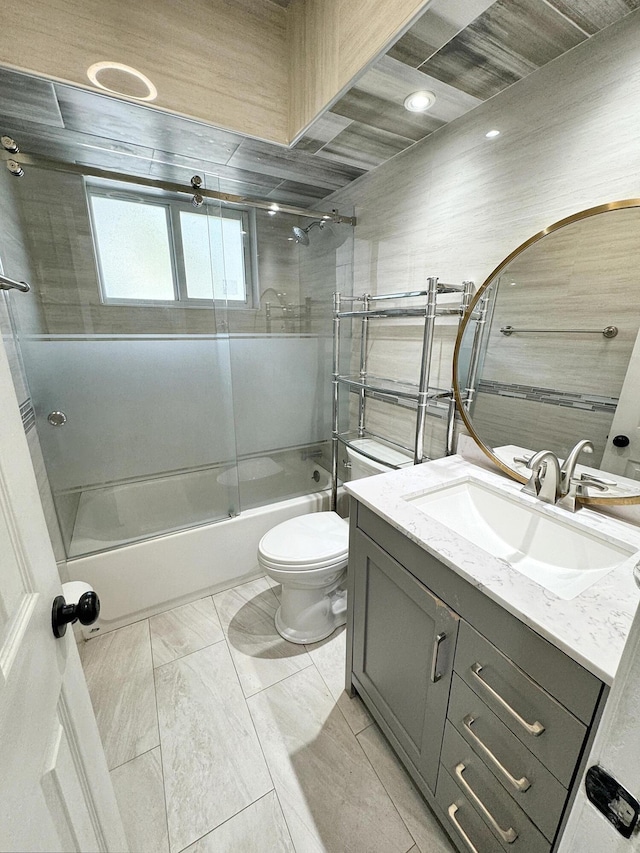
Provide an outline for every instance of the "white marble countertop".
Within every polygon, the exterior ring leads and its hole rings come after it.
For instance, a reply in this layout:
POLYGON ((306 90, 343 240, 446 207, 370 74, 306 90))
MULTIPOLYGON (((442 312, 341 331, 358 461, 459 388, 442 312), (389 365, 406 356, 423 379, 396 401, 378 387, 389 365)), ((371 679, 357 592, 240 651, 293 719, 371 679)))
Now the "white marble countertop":
POLYGON ((521 494, 521 484, 467 461, 460 456, 453 456, 417 466, 382 474, 345 484, 345 490, 421 547, 432 554, 523 622, 609 685, 613 680, 640 596, 628 560, 572 600, 563 600, 516 570, 504 560, 493 556, 418 509, 403 497, 469 476, 532 502, 538 510, 555 517, 568 517, 610 541, 627 544, 630 548, 640 552, 640 529, 584 507, 575 514, 521 494))

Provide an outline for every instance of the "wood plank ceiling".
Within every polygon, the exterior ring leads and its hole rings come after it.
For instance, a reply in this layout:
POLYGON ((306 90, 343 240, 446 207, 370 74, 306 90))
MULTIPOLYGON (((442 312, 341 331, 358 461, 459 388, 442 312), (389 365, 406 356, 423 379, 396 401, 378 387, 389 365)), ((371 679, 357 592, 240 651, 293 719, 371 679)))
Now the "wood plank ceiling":
POLYGON ((638 0, 435 0, 417 22, 289 149, 93 92, 0 69, 0 133, 15 137, 23 151, 106 169, 188 183, 192 173, 204 175, 208 188, 311 208, 328 195, 449 123, 637 8, 638 0), (403 108, 404 97, 417 90, 429 90, 437 96, 434 106, 426 113, 409 113, 403 108))

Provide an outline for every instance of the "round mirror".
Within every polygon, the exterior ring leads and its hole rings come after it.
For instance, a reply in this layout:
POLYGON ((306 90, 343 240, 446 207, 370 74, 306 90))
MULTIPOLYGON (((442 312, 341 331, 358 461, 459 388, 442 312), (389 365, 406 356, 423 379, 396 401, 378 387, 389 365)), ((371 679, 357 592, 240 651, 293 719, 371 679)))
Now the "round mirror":
POLYGON ((525 462, 538 450, 552 450, 562 461, 580 439, 590 439, 595 449, 591 455, 581 454, 575 475, 592 482, 586 488, 586 503, 640 503, 640 198, 591 208, 555 223, 520 246, 496 268, 475 296, 461 324, 454 356, 454 385, 456 401, 468 429, 480 447, 502 470, 524 483, 530 476, 525 462))

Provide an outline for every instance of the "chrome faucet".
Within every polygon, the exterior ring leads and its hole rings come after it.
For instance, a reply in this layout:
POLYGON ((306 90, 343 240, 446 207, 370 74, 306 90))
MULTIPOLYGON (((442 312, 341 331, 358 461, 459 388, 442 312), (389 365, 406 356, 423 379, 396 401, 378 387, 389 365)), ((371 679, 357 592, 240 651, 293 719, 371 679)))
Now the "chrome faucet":
POLYGON ((560 466, 557 457, 551 450, 540 450, 526 462, 526 467, 532 472, 529 480, 521 491, 532 495, 547 503, 555 504, 558 498, 561 478, 560 466))
POLYGON ((563 497, 568 494, 574 474, 575 468, 579 455, 583 452, 590 454, 594 453, 594 444, 589 440, 581 440, 571 450, 565 460, 560 470, 560 481, 559 496, 563 497))
POLYGON ((576 499, 587 497, 587 486, 605 492, 610 481, 606 481, 584 474, 579 478, 574 477, 576 463, 581 452, 594 453, 594 446, 590 440, 580 440, 569 453, 561 468, 557 457, 553 452, 546 450, 540 451, 526 461, 526 466, 532 472, 529 480, 521 491, 533 495, 545 502, 559 505, 574 512, 580 507, 576 499))
POLYGON ((592 479, 583 474, 581 479, 571 479, 567 493, 558 499, 558 505, 573 512, 579 508, 578 499, 588 497, 587 488, 593 488, 602 491, 606 491, 608 486, 596 479, 592 479))

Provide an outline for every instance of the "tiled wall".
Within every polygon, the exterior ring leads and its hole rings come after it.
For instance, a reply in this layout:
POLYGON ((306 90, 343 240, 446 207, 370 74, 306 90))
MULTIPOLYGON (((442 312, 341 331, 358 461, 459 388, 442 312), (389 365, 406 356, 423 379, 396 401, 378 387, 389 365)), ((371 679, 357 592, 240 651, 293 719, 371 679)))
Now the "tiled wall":
MULTIPOLYGON (((16 204, 23 222, 27 251, 32 260, 35 279, 35 298, 40 311, 40 322, 27 325, 21 317, 20 329, 57 334, 211 334, 217 331, 264 332, 266 328, 264 301, 279 302, 271 290, 263 296, 261 310, 214 310, 177 307, 101 305, 92 238, 83 179, 76 175, 30 167, 14 188, 16 204)), ((293 217, 271 217, 264 211, 257 211, 258 265, 260 293, 270 288, 284 294, 286 303, 299 304, 298 246, 287 239, 297 219, 293 217)), ((275 306, 273 332, 282 331, 275 306)))
MULTIPOLYGON (((640 12, 636 12, 475 109, 330 198, 329 203, 352 203, 356 206, 355 292, 388 292, 422 287, 428 275, 437 273, 443 281, 457 282, 467 278, 481 284, 499 262, 525 240, 552 223, 579 210, 613 200, 638 196, 640 149, 637 143, 637 116, 640 105, 640 12), (485 133, 495 127, 502 132, 496 139, 485 139, 485 133)), ((417 370, 420 343, 411 329, 401 345, 390 339, 385 347, 385 373, 417 370)), ((597 300, 606 301, 598 277, 585 283, 597 300)), ((438 382, 450 381, 450 359, 443 354, 438 382)), ((565 368, 568 374, 579 357, 572 345, 566 353, 565 368)), ((628 311, 627 303, 615 296, 615 311, 628 311)), ((393 408, 390 415, 400 424, 402 412, 393 408)), ((526 384, 548 386, 548 382, 536 379, 526 384)), ((603 387, 602 393, 616 395, 609 387, 603 387)), ((576 439, 584 432, 578 422, 576 439)))

